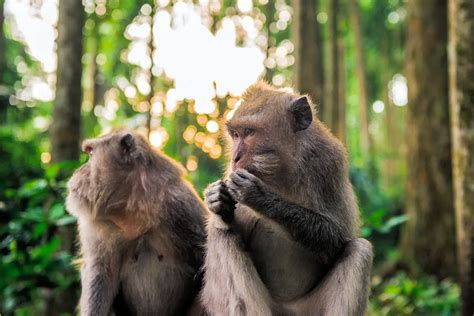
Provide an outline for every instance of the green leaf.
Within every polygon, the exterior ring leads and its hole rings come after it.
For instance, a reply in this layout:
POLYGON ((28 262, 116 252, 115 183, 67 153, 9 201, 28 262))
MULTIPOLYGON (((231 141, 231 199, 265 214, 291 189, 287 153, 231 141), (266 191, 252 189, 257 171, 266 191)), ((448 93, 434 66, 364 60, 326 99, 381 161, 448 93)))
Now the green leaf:
POLYGON ((35 195, 47 188, 48 182, 44 179, 34 179, 27 182, 20 188, 19 192, 19 196, 22 197, 30 197, 35 195))
POLYGON ((48 226, 45 222, 42 222, 35 225, 32 234, 33 238, 36 239, 43 235, 44 235, 47 230, 48 226))
POLYGON ((31 257, 34 259, 43 259, 48 258, 59 248, 60 244, 60 240, 56 237, 57 238, 53 238, 50 242, 43 245, 38 246, 32 249, 31 253, 31 257))
POLYGON ((64 206, 62 203, 56 203, 58 204, 54 204, 49 211, 49 218, 51 221, 55 221, 59 219, 65 215, 65 211, 64 206))
POLYGON ((65 216, 56 221, 56 225, 59 226, 63 226, 72 224, 76 222, 76 218, 72 216, 66 215, 68 216, 65 216))
POLYGON ((52 180, 56 178, 59 172, 61 167, 60 164, 52 164, 47 166, 46 165, 45 175, 48 180, 52 180))
POLYGON ((381 228, 378 230, 382 233, 387 233, 393 228, 397 226, 398 226, 406 221, 407 221, 408 216, 404 214, 402 215, 396 216, 389 219, 382 228, 381 228))
POLYGON ((40 207, 33 207, 27 209, 26 212, 22 213, 21 216, 24 219, 29 220, 27 221, 39 222, 43 220, 44 218, 44 213, 42 208, 40 207))
POLYGON ((372 230, 373 231, 371 227, 362 227, 361 232, 361 236, 365 238, 369 237, 372 234, 372 230))

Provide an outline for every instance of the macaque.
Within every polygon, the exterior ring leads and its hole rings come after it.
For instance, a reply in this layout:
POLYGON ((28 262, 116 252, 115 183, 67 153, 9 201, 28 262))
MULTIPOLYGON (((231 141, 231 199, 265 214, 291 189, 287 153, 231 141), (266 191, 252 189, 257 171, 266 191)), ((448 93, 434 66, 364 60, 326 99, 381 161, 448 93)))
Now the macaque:
POLYGON ((200 286, 199 270, 203 261, 205 238, 205 218, 207 210, 193 189, 183 178, 182 168, 162 154, 154 151, 143 137, 131 132, 121 131, 83 142, 83 149, 89 156, 89 160, 76 171, 68 183, 67 210, 78 219, 78 223, 82 257, 81 276, 82 291, 79 307, 81 315, 186 315, 196 296, 200 286))
POLYGON ((226 177, 210 185, 205 193, 207 206, 212 213, 208 226, 207 249, 204 266, 205 272, 201 299, 209 315, 363 315, 366 309, 368 294, 368 286, 373 254, 371 244, 366 240, 357 238, 359 231, 358 206, 349 180, 345 149, 315 116, 315 111, 307 96, 299 96, 285 90, 277 90, 260 81, 244 92, 241 104, 226 125, 230 143, 231 162, 226 177))

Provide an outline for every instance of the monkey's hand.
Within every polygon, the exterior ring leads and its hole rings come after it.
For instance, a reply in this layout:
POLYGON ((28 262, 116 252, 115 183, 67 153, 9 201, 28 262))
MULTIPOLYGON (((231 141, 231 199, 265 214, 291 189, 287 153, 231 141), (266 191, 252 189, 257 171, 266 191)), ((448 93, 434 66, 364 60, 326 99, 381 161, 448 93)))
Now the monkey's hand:
POLYGON ((229 224, 233 221, 234 217, 234 213, 236 202, 232 197, 228 190, 226 184, 221 180, 220 180, 213 183, 208 186, 205 192, 205 199, 208 209, 212 212, 220 216, 224 222, 229 224))
POLYGON ((231 173, 226 183, 229 192, 234 199, 240 203, 252 206, 260 199, 263 198, 268 191, 265 184, 259 178, 254 175, 243 169, 239 169, 236 171, 231 173))

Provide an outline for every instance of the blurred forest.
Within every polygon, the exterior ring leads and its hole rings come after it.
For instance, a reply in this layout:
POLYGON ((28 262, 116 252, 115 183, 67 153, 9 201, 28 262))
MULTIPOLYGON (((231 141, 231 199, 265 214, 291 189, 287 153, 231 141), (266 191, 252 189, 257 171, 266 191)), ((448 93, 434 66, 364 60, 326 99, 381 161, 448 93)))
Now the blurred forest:
POLYGON ((80 288, 76 266, 75 221, 64 209, 65 184, 72 171, 87 158, 80 151, 80 141, 122 127, 136 129, 148 137, 152 145, 182 163, 188 171, 188 177, 200 193, 211 182, 220 177, 226 162, 225 147, 220 137, 220 120, 231 114, 245 88, 261 77, 278 87, 291 86, 309 95, 318 106, 319 117, 347 146, 351 166, 350 175, 360 204, 363 236, 373 243, 376 254, 368 315, 473 315, 474 305, 474 0, 235 0, 176 1, 172 0, 30 0, 0 0, 0 315, 56 315, 74 312, 80 288))

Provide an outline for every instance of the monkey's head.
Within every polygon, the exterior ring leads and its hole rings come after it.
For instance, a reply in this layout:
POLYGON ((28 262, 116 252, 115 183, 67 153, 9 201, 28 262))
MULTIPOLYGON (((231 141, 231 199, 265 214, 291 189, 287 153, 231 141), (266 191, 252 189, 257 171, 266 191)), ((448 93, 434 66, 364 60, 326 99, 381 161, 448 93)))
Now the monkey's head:
POLYGON ((116 210, 126 210, 136 206, 131 204, 143 197, 146 193, 150 170, 156 163, 157 156, 143 137, 135 133, 124 131, 119 131, 94 139, 84 141, 82 148, 89 156, 88 161, 75 171, 68 183, 67 209, 74 215, 91 215, 96 218, 98 212, 106 214, 116 210))
POLYGON ((309 99, 305 96, 298 96, 287 91, 274 89, 264 82, 258 82, 247 89, 243 96, 241 104, 236 110, 232 118, 226 122, 227 132, 230 139, 230 157, 232 170, 243 168, 265 180, 291 170, 296 166, 295 159, 299 147, 300 139, 307 129, 311 127, 313 120, 313 114, 309 99))

